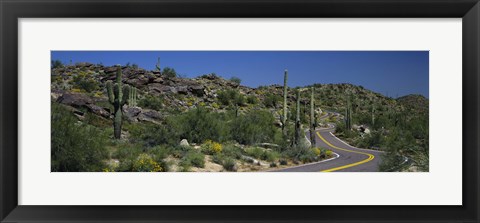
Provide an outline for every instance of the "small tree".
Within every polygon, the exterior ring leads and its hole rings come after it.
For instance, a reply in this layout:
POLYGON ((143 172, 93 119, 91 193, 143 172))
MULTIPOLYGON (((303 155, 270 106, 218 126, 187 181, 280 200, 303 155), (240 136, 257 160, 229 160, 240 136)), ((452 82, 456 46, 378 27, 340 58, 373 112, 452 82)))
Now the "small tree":
POLYGON ((235 83, 239 85, 240 85, 241 81, 241 79, 237 77, 234 76, 230 78, 230 81, 235 83))
POLYGON ((63 63, 59 60, 52 60, 51 63, 51 68, 59 68, 64 67, 63 63))
POLYGON ((177 74, 175 70, 175 69, 169 67, 165 67, 162 72, 162 73, 164 76, 172 78, 177 76, 177 74))

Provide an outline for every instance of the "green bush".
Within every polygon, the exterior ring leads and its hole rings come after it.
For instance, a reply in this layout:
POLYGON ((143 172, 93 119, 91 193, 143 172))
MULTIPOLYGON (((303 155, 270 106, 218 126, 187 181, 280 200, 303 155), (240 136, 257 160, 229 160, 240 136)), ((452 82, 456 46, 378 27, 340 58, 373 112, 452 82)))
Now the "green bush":
POLYGON ((240 85, 241 81, 241 79, 237 77, 233 76, 235 77, 231 77, 230 80, 231 81, 239 85, 240 85))
POLYGON ((228 171, 237 171, 237 168, 235 159, 232 158, 223 154, 216 154, 212 156, 212 161, 223 166, 224 169, 228 171))
POLYGON ((203 153, 211 155, 221 153, 223 149, 222 145, 220 143, 212 141, 213 140, 206 140, 205 143, 202 144, 201 148, 203 153))
POLYGON ((272 162, 277 161, 280 156, 280 154, 279 153, 274 151, 270 151, 266 150, 267 151, 264 151, 260 158, 263 160, 265 160, 269 162, 272 162))
POLYGON ((177 141, 180 139, 186 139, 190 142, 201 143, 207 140, 212 140, 218 142, 222 142, 228 139, 228 135, 229 131, 228 126, 225 121, 225 114, 208 112, 210 111, 203 107, 198 107, 198 108, 190 110, 182 114, 176 116, 172 116, 167 119, 167 123, 170 129, 175 132, 177 141))
POLYGON ((256 96, 252 95, 249 96, 248 95, 246 99, 247 103, 254 105, 258 103, 258 100, 256 96))
POLYGON ((129 140, 133 143, 137 143, 141 144, 146 147, 153 147, 159 145, 165 144, 172 145, 176 145, 179 141, 178 137, 175 131, 167 125, 159 125, 151 123, 141 123, 143 124, 138 124, 124 125, 130 134, 129 140))
POLYGON ((222 166, 223 166, 225 170, 230 171, 237 171, 236 163, 234 159, 227 157, 229 158, 227 158, 223 161, 222 166))
POLYGON ((219 91, 217 95, 217 98, 222 105, 227 106, 244 106, 246 102, 245 96, 241 94, 238 90, 230 89, 226 89, 228 90, 219 91))
POLYGON ((138 106, 144 108, 152 109, 157 111, 163 108, 163 98, 160 96, 145 95, 144 97, 139 100, 138 101, 138 106))
POLYGON ((186 162, 193 166, 201 168, 204 168, 205 166, 205 155, 196 151, 193 151, 193 150, 186 153, 182 160, 182 162, 186 162))
POLYGON ((258 147, 252 147, 245 149, 245 151, 247 155, 252 157, 256 159, 260 159, 262 156, 264 152, 264 150, 262 148, 258 147))
POLYGON ((235 146, 236 145, 229 144, 227 144, 223 146, 222 154, 223 154, 228 157, 231 157, 235 159, 241 159, 243 155, 244 151, 240 148, 235 146))
POLYGON ((164 170, 163 169, 160 164, 155 161, 149 154, 142 153, 137 157, 133 163, 132 167, 132 171, 137 172, 161 172, 164 170))
POLYGON ((287 157, 292 159, 295 161, 300 161, 304 163, 308 163, 310 162, 317 161, 318 159, 318 157, 314 150, 313 150, 309 148, 293 148, 286 150, 281 154, 285 157, 287 157))
POLYGON ((96 81, 92 78, 87 77, 84 75, 78 75, 73 78, 73 87, 77 89, 81 89, 89 93, 90 93, 99 89, 100 87, 97 81, 96 81))
POLYGON ((51 68, 59 68, 64 67, 63 63, 59 60, 51 60, 51 68))
POLYGON ((108 152, 106 148, 108 137, 105 133, 92 126, 81 123, 79 123, 72 113, 64 108, 63 106, 56 103, 52 103, 51 114, 51 171, 56 172, 93 172, 102 171, 106 166, 104 162, 108 157, 108 152))
POLYGON ((245 115, 241 115, 234 120, 231 129, 232 130, 231 135, 233 139, 242 144, 252 144, 264 142, 272 142, 275 136, 276 128, 274 125, 274 118, 272 114, 268 112, 264 111, 251 111, 245 115))
POLYGON ((163 73, 161 74, 167 77, 172 78, 173 78, 177 76, 177 71, 176 73, 175 69, 169 67, 165 67, 161 73, 163 73))
POLYGON ((280 100, 282 100, 282 97, 279 95, 274 94, 270 93, 268 93, 265 95, 264 104, 266 107, 275 108, 277 107, 280 100))

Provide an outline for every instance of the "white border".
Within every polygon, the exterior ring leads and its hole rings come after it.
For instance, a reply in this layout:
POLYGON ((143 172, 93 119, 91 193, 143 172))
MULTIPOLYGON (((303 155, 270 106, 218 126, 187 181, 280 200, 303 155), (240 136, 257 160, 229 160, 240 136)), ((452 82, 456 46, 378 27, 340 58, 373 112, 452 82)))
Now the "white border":
POLYGON ((462 205, 462 160, 462 83, 461 19, 20 19, 19 28, 19 205, 142 205, 221 204, 300 205, 320 204, 325 205, 462 205), (49 109, 50 93, 50 50, 430 50, 430 173, 50 173, 50 113, 49 109))

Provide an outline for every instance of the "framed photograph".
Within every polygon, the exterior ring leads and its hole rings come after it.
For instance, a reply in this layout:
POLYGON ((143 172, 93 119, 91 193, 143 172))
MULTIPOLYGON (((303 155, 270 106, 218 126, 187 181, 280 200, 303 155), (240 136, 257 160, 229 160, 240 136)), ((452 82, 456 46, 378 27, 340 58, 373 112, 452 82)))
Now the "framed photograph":
POLYGON ((478 150, 479 24, 480 7, 477 1, 321 1, 163 1, 94 1, 82 0, 40 1, 1 1, 1 39, 0 186, 0 222, 322 222, 479 222, 479 154, 478 150))

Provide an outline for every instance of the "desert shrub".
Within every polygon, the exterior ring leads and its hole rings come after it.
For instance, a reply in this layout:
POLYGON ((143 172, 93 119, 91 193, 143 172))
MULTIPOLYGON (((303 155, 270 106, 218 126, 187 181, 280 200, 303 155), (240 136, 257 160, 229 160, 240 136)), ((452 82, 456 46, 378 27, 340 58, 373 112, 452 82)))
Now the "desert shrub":
POLYGON ((228 171, 236 171, 237 169, 235 159, 232 158, 223 154, 216 154, 212 156, 212 161, 223 166, 224 169, 228 171))
POLYGON ((51 68, 59 68, 64 67, 63 63, 59 60, 51 60, 51 68))
POLYGON ((205 155, 196 151, 190 150, 192 151, 187 152, 183 158, 181 162, 183 163, 184 162, 189 164, 189 165, 201 168, 205 167, 205 155))
POLYGON ((274 151, 269 151, 267 150, 263 152, 260 158, 263 160, 265 160, 269 162, 273 162, 277 160, 280 156, 280 154, 278 152, 274 151))
POLYGON ((144 97, 138 100, 138 106, 144 108, 152 109, 157 111, 163 108, 163 98, 159 96, 147 95, 144 96, 144 97))
POLYGON ((223 147, 222 146, 220 143, 212 141, 213 140, 206 140, 202 145, 201 147, 203 152, 207 154, 214 155, 212 154, 217 154, 221 152, 222 152, 223 147))
POLYGON ((332 156, 333 154, 334 153, 330 150, 326 150, 325 152, 325 156, 328 157, 332 156))
POLYGON ((230 171, 235 171, 237 170, 236 163, 234 159, 227 157, 229 158, 224 159, 221 165, 223 166, 225 170, 230 171))
POLYGON ((279 162, 280 165, 287 165, 288 164, 287 160, 283 159, 280 159, 279 162))
POLYGON ((106 148, 108 137, 104 132, 92 126, 81 123, 79 123, 72 113, 57 103, 52 103, 51 118, 51 171, 56 172, 81 172, 100 171, 105 167, 104 160, 108 158, 108 152, 106 148))
POLYGON ((175 70, 175 69, 169 67, 165 67, 161 73, 163 74, 161 75, 165 75, 164 76, 172 78, 177 76, 177 74, 175 70))
POLYGON ((247 103, 254 105, 258 103, 258 101, 257 97, 253 96, 255 95, 249 95, 251 96, 247 96, 246 99, 247 103))
POLYGON ((312 149, 315 154, 315 155, 320 156, 321 154, 321 149, 319 148, 312 148, 312 149))
POLYGON ((124 160, 129 159, 133 160, 140 155, 143 151, 142 147, 139 145, 123 143, 121 143, 116 146, 116 150, 112 153, 112 158, 115 158, 120 160, 124 160))
POLYGON ((206 108, 200 107, 195 108, 179 115, 170 117, 167 121, 168 126, 174 131, 178 139, 186 139, 190 142, 194 142, 198 143, 203 142, 207 140, 211 140, 219 142, 222 142, 228 139, 228 135, 229 131, 228 127, 225 123, 225 114, 209 112, 206 108))
POLYGON ((263 154, 264 150, 262 148, 258 147, 250 147, 246 149, 245 150, 245 151, 247 155, 252 157, 256 159, 260 159, 263 154))
POLYGON ((295 161, 300 161, 304 163, 312 162, 317 160, 319 158, 318 157, 314 151, 312 149, 308 148, 290 148, 292 149, 285 150, 282 154, 283 156, 288 157, 294 160, 295 161))
POLYGON ((160 164, 155 161, 151 156, 151 155, 145 153, 141 153, 133 163, 132 168, 133 171, 138 172, 162 172, 163 170, 160 164))
POLYGON ((277 167, 277 164, 274 162, 272 162, 272 164, 271 162, 269 166, 272 167, 277 167))
POLYGON ((231 135, 233 139, 242 144, 253 144, 263 142, 271 142, 274 138, 276 129, 274 125, 274 118, 272 114, 268 112, 264 111, 251 111, 245 115, 241 115, 236 118, 233 122, 231 129, 232 130, 231 135))
POLYGON ((265 95, 264 104, 266 107, 275 108, 277 107, 279 102, 282 98, 281 96, 275 94, 269 93, 268 93, 265 95))
POLYGON ((231 157, 235 159, 241 159, 243 154, 243 150, 242 149, 231 144, 227 144, 223 146, 222 153, 223 154, 226 156, 231 157))
POLYGON ((130 125, 126 126, 130 134, 129 140, 133 143, 137 143, 141 144, 146 147, 151 147, 163 144, 175 145, 178 141, 178 137, 173 129, 166 125, 160 125, 149 123, 145 123, 141 124, 130 125))
POLYGON ((226 89, 228 90, 219 91, 217 97, 218 100, 222 105, 227 106, 244 106, 246 102, 245 96, 241 94, 238 90, 230 89, 226 89))
POLYGON ((100 88, 98 82, 96 81, 92 78, 90 78, 84 75, 79 74, 73 78, 73 86, 74 88, 83 90, 89 93, 90 93, 99 89, 100 88))
POLYGON ((230 82, 231 81, 239 85, 241 83, 241 79, 237 77, 234 76, 230 78, 230 82))

